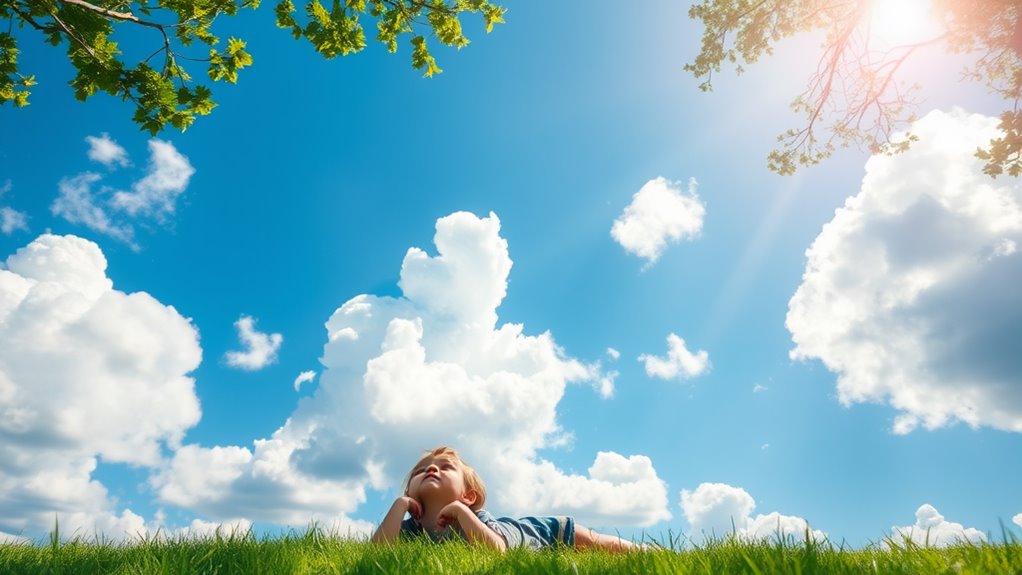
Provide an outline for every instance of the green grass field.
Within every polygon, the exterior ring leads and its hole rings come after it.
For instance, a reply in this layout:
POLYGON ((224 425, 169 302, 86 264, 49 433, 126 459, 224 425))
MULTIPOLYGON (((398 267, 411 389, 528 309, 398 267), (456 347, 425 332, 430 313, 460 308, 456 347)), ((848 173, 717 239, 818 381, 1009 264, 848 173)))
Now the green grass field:
POLYGON ((61 542, 54 536, 48 544, 0 544, 0 575, 32 574, 239 574, 420 573, 567 574, 585 573, 802 574, 818 573, 925 574, 1001 574, 1022 575, 1022 544, 1009 534, 1002 543, 958 546, 940 549, 892 543, 860 550, 843 549, 829 544, 784 542, 746 543, 726 539, 700 547, 679 550, 663 549, 616 555, 599 552, 578 552, 569 549, 532 552, 517 550, 502 554, 458 543, 405 542, 398 545, 378 545, 329 536, 315 529, 259 539, 251 534, 200 538, 157 538, 129 543, 76 540, 61 542))

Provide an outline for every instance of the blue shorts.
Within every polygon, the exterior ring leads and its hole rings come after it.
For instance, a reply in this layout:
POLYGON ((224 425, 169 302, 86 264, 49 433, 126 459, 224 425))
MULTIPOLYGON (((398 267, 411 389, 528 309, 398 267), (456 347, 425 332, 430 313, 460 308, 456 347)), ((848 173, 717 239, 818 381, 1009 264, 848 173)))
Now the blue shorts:
POLYGON ((503 536, 509 548, 524 547, 535 549, 565 545, 574 548, 575 540, 575 529, 574 518, 570 516, 527 516, 516 519, 505 517, 493 520, 491 516, 485 519, 481 518, 486 525, 503 536))

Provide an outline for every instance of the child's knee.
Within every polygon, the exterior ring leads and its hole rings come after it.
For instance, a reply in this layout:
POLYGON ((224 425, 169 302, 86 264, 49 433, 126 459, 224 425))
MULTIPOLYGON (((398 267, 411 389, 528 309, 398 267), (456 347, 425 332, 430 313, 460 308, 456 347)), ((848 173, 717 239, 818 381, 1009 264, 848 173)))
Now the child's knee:
POLYGON ((576 524, 574 536, 574 544, 577 549, 584 549, 591 546, 595 543, 593 539, 593 531, 583 526, 576 524))

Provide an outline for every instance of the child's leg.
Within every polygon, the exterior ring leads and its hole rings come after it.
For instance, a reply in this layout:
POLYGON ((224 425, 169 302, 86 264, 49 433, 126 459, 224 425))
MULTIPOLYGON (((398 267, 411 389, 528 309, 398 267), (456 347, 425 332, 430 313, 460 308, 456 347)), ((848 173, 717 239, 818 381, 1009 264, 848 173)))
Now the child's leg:
POLYGON ((617 536, 599 533, 581 525, 576 524, 574 537, 576 549, 583 550, 589 548, 607 550, 613 552, 623 552, 642 549, 632 542, 617 536))

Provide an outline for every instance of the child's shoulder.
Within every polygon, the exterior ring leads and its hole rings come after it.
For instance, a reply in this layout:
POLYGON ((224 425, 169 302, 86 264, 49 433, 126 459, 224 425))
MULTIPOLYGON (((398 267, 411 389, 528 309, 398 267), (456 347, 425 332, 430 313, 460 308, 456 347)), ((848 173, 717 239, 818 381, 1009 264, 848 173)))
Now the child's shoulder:
POLYGON ((495 516, 485 509, 481 508, 474 511, 475 515, 483 522, 492 521, 496 520, 495 516))

